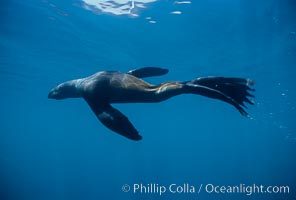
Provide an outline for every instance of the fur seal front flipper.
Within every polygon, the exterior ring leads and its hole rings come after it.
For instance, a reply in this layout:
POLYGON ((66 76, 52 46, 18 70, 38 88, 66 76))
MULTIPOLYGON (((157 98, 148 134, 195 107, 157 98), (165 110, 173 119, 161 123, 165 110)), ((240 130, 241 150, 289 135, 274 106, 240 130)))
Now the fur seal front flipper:
POLYGON ((121 113, 121 112, 114 108, 108 103, 96 103, 99 102, 91 99, 84 98, 91 108, 99 120, 108 128, 115 132, 132 140, 136 140, 137 141, 142 139, 142 137, 134 127, 127 117, 121 113))
POLYGON ((169 70, 168 69, 153 67, 145 67, 143 68, 136 69, 134 70, 130 70, 130 71, 126 73, 129 74, 138 78, 142 78, 156 76, 160 76, 168 73, 169 70))

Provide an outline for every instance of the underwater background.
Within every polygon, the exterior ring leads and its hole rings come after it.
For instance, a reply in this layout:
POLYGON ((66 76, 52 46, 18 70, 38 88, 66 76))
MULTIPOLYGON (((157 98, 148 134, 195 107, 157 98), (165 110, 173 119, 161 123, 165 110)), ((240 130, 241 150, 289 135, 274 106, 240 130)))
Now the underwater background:
POLYGON ((190 1, 152 0, 133 1, 71 0, 3 0, 0 6, 0 89, 1 93, 0 108, 0 200, 53 200, 144 199, 296 199, 296 109, 296 15, 296 2, 292 0, 271 0, 267 1, 249 0, 194 0, 190 1), (83 99, 67 99, 62 101, 48 100, 47 95, 51 88, 64 81, 88 76, 98 71, 113 70, 124 72, 146 66, 162 67, 170 70, 168 75, 145 79, 154 84, 172 80, 184 81, 204 76, 221 76, 250 78, 256 82, 255 105, 248 108, 249 118, 241 116, 233 107, 223 102, 199 96, 182 95, 157 104, 119 104, 113 105, 127 115, 143 137, 139 142, 131 141, 105 128, 97 119, 83 99), (207 193, 204 186, 208 184, 220 186, 241 185, 289 186, 289 193, 258 194, 234 193, 223 194, 207 193), (182 193, 133 192, 133 185, 140 184, 167 186, 171 184, 195 186, 195 193, 182 193), (132 191, 123 192, 126 183, 132 191), (196 193, 202 183, 202 192, 196 193))

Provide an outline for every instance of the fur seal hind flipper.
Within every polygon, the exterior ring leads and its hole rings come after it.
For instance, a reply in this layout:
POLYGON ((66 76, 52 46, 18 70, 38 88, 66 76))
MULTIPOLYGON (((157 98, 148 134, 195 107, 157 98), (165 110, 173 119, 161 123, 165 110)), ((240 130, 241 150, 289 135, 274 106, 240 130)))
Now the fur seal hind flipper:
POLYGON ((247 108, 244 102, 246 102, 252 105, 255 103, 247 97, 254 97, 254 95, 250 94, 249 91, 255 91, 253 88, 249 87, 255 85, 255 82, 249 79, 237 78, 215 77, 202 77, 185 83, 186 87, 189 91, 189 93, 197 94, 216 99, 226 102, 232 105, 237 108, 240 113, 245 116, 248 116, 248 114, 243 108, 247 108))
POLYGON ((134 69, 136 70, 131 70, 128 72, 126 73, 132 75, 138 78, 142 78, 156 76, 160 76, 168 73, 169 70, 168 69, 153 67, 143 67, 145 68, 134 69))
POLYGON ((98 104, 97 101, 91 100, 85 98, 86 101, 89 105, 97 117, 106 127, 119 134, 132 140, 136 140, 137 141, 142 139, 142 136, 138 134, 138 132, 134 127, 127 117, 124 115, 119 111, 111 106, 110 104, 106 103, 102 104, 98 104))

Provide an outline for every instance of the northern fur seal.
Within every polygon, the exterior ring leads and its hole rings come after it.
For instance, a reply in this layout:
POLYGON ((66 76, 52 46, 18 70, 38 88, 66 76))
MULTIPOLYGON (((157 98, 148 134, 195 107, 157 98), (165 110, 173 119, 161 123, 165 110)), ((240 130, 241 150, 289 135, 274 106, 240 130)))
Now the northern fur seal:
POLYGON ((48 94, 48 98, 54 99, 77 98, 84 98, 99 120, 107 127, 113 131, 132 140, 141 140, 142 138, 127 117, 119 111, 111 106, 112 103, 154 103, 163 101, 180 94, 195 94, 221 100, 234 106, 242 115, 247 116, 247 112, 243 109, 244 103, 255 104, 247 97, 255 97, 248 92, 248 90, 253 91, 255 90, 249 87, 254 85, 253 81, 249 79, 237 78, 213 77, 208 77, 198 78, 191 81, 179 82, 175 81, 162 83, 158 85, 153 85, 146 82, 140 78, 163 75, 169 72, 165 69, 152 67, 146 67, 123 73, 112 71, 105 71, 96 73, 88 77, 69 81, 60 84, 52 89, 48 94))

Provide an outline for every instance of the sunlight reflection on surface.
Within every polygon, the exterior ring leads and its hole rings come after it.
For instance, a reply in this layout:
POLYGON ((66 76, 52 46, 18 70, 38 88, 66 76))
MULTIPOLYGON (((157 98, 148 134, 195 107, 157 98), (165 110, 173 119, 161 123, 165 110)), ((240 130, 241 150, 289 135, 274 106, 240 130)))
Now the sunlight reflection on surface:
POLYGON ((156 0, 112 0, 114 1, 108 0, 82 0, 84 3, 84 8, 88 9, 88 10, 112 14, 117 15, 124 15, 139 16, 136 12, 137 9, 142 9, 146 8, 146 4, 158 1, 156 0))

